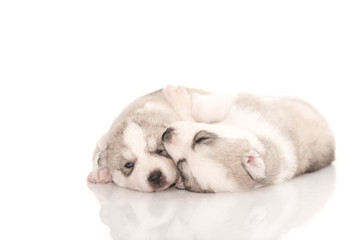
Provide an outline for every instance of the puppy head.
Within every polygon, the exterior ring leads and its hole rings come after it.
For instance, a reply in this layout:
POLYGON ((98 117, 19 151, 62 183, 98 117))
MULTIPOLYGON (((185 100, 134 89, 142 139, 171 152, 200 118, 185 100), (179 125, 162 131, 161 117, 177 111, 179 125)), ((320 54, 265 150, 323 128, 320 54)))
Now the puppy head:
POLYGON ((176 183, 179 177, 179 174, 176 166, 164 148, 161 139, 161 135, 166 127, 161 125, 153 124, 150 126, 145 126, 133 121, 126 121, 117 126, 108 133, 98 144, 94 153, 94 157, 100 168, 108 168, 112 176, 112 180, 119 186, 145 192, 161 191, 176 183))
POLYGON ((216 192, 237 191, 246 190, 262 186, 266 176, 265 171, 265 164, 259 154, 262 147, 257 138, 245 131, 238 130, 231 127, 222 125, 184 122, 178 122, 173 124, 163 133, 162 138, 165 148, 177 165, 182 176, 184 187, 190 191, 201 192, 216 192))

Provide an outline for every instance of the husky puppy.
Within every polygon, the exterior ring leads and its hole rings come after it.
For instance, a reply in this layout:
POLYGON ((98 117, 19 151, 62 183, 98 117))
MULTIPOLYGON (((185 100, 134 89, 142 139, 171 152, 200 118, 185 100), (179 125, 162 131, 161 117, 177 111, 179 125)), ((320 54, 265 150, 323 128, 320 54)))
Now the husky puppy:
MULTIPOLYGON (((161 90, 160 90, 144 96, 136 100, 126 107, 120 115, 115 119, 107 133, 99 140, 93 154, 93 169, 88 176, 88 182, 95 183, 104 183, 112 181, 119 186, 145 192, 151 192, 164 190, 174 184, 179 179, 179 174, 175 164, 165 150, 161 140, 161 136, 167 126, 176 121, 187 120, 187 116, 182 115, 182 107, 174 104, 180 112, 179 114, 175 112, 173 106, 169 104, 161 90)), ((188 89, 189 92, 205 93, 204 91, 194 90, 188 89)))
POLYGON ((289 98, 263 97, 242 93, 226 97, 214 95, 202 96, 193 94, 190 98, 185 89, 175 91, 168 89, 169 100, 175 108, 182 102, 189 106, 188 109, 178 109, 193 117, 193 122, 179 122, 171 124, 164 133, 162 137, 165 148, 177 165, 182 177, 182 183, 178 182, 177 187, 196 192, 225 192, 244 191, 267 185, 279 183, 290 179, 300 174, 315 171, 328 165, 334 160, 334 154, 335 144, 332 132, 324 118, 310 105, 302 100, 289 98))

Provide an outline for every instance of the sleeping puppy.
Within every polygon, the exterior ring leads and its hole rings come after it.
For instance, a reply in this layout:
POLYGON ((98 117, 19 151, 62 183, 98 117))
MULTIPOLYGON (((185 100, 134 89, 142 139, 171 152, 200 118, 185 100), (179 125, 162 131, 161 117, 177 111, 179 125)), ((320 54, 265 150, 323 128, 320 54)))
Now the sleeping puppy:
MULTIPOLYGON (((107 132, 98 142, 93 155, 93 168, 88 177, 88 182, 93 183, 106 183, 112 181, 119 186, 145 192, 161 191, 176 183, 179 178, 179 174, 175 164, 165 150, 161 140, 162 134, 170 123, 182 120, 188 120, 189 117, 184 109, 186 105, 178 105, 174 102, 170 105, 166 96, 167 92, 159 90, 155 92, 151 93, 137 99, 127 106, 123 111, 114 121, 107 132), (176 110, 172 107, 176 105, 176 110)), ((205 91, 188 89, 189 92, 194 92, 205 94, 205 91)), ((177 91, 171 88, 167 89, 172 93, 177 91)))
POLYGON ((282 182, 304 173, 315 171, 328 165, 334 160, 334 154, 335 144, 332 132, 324 118, 310 105, 302 100, 289 98, 262 97, 242 93, 226 97, 214 95, 202 96, 193 94, 189 96, 184 88, 183 91, 169 91, 171 96, 169 100, 175 108, 182 102, 189 106, 187 109, 178 109, 193 117, 192 122, 179 122, 171 124, 163 134, 162 139, 167 152, 175 162, 182 176, 182 181, 178 182, 177 187, 182 188, 195 192, 227 192, 244 191, 268 185, 282 182))

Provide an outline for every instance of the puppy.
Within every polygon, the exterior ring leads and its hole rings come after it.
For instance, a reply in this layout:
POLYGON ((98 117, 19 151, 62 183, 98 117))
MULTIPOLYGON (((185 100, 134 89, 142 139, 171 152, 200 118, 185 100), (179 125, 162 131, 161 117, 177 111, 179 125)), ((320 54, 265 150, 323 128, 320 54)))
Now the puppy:
MULTIPOLYGON (((186 115, 183 109, 186 105, 176 105, 175 100, 171 106, 166 99, 172 100, 170 96, 166 96, 166 91, 159 90, 144 96, 136 100, 127 106, 119 116, 115 119, 107 133, 99 140, 93 154, 93 169, 88 176, 88 182, 95 183, 104 183, 112 181, 119 186, 145 192, 163 191, 172 185, 179 179, 179 174, 175 164, 165 150, 161 140, 161 136, 167 126, 176 121, 185 120, 189 120, 190 116, 186 115), (174 105, 179 113, 175 112, 174 105)), ((205 91, 189 89, 187 91, 205 94, 205 91)), ((185 97, 186 90, 180 88, 180 90, 185 97)), ((176 93, 176 89, 171 88, 167 89, 176 93)))
POLYGON ((332 133, 325 119, 310 105, 302 100, 290 98, 262 97, 242 93, 226 97, 214 95, 205 96, 180 94, 173 90, 171 100, 175 108, 181 102, 187 102, 188 109, 178 109, 193 117, 193 122, 179 122, 171 124, 163 134, 162 138, 165 148, 177 165, 182 177, 182 184, 178 183, 177 187, 196 192, 227 192, 244 191, 288 180, 300 174, 315 171, 328 165, 334 160, 335 141, 332 133))

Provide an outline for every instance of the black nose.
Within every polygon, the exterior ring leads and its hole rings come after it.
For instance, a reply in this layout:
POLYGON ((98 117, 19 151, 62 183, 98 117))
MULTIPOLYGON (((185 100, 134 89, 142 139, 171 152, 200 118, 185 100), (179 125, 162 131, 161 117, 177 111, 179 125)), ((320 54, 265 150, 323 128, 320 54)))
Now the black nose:
POLYGON ((148 178, 148 182, 149 181, 151 185, 156 186, 160 184, 162 179, 162 175, 163 175, 161 171, 159 170, 155 170, 157 171, 152 172, 148 178))
POLYGON ((167 128, 163 134, 162 136, 162 140, 163 142, 168 141, 171 139, 172 133, 174 130, 174 129, 170 127, 171 128, 167 128))

